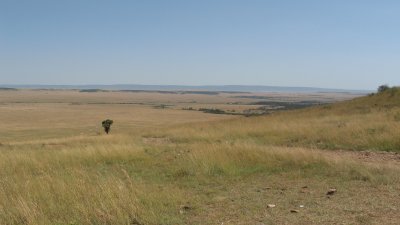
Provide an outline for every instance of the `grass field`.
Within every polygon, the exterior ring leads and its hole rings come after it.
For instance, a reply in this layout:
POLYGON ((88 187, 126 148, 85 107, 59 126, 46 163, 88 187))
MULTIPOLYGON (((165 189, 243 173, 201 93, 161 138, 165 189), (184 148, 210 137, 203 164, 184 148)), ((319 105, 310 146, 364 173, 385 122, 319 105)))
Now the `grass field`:
POLYGON ((399 224, 400 202, 400 133, 400 92, 395 90, 375 95, 348 100, 358 96, 346 94, 308 94, 222 93, 217 95, 113 92, 82 93, 78 91, 32 90, 0 91, 0 116, 2 123, 0 134, 0 224, 57 224, 61 225, 84 224, 164 224, 372 224, 399 224), (196 110, 181 110, 185 108, 212 108, 241 111, 258 107, 254 102, 267 100, 287 102, 304 101, 319 101, 322 105, 297 110, 273 111, 268 115, 249 117, 203 113, 196 110), (115 120, 109 136, 102 133, 101 121, 108 118, 115 120), (338 191, 331 196, 326 194, 331 187, 338 191), (276 207, 268 208, 273 203, 276 207))

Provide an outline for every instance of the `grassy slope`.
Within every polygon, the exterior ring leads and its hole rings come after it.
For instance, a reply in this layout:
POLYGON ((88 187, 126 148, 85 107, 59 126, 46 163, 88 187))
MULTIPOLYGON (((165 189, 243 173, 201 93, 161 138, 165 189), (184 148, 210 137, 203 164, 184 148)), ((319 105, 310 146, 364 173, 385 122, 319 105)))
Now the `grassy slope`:
POLYGON ((250 141, 256 143, 264 145, 275 145, 291 147, 302 147, 323 149, 364 150, 371 150, 400 152, 400 89, 396 89, 372 96, 358 98, 348 101, 327 105, 299 110, 283 112, 264 117, 243 118, 232 121, 225 121, 215 124, 205 124, 193 127, 180 127, 173 131, 169 130, 167 135, 174 139, 194 141, 198 139, 211 142, 220 141, 234 142, 240 140, 250 141))
POLYGON ((398 224, 398 211, 400 186, 399 167, 379 164, 367 165, 339 157, 328 157, 312 148, 368 149, 398 151, 399 124, 398 119, 399 94, 388 93, 317 108, 278 113, 265 117, 243 118, 215 123, 202 123, 148 131, 141 134, 136 133, 104 136, 62 139, 39 143, 0 145, 0 224, 132 224, 134 220, 144 224, 375 224, 398 224), (326 198, 325 193, 329 187, 336 187, 339 192, 331 198, 326 198), (191 208, 180 213, 181 205, 187 205, 191 208), (276 204, 277 208, 267 209, 266 204, 276 204), (290 209, 299 209, 300 213, 289 213, 290 209))

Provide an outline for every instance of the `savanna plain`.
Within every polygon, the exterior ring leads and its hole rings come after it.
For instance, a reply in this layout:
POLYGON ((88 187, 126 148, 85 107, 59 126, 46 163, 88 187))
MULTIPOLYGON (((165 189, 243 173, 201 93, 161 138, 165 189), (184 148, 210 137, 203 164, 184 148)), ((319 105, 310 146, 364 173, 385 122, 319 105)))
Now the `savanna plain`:
POLYGON ((124 224, 135 225, 216 224, 220 225, 239 224, 400 224, 400 88, 390 88, 382 92, 363 96, 349 93, 255 93, 184 91, 179 92, 76 90, 0 90, 0 225, 54 225, 124 224), (111 118, 114 122, 108 135, 104 133, 101 122, 111 118))

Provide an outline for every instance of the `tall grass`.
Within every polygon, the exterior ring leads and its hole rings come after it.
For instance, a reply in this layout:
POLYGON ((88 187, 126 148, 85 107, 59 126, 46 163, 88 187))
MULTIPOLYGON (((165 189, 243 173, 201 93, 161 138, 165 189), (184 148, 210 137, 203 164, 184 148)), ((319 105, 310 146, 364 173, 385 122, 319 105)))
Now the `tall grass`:
POLYGON ((168 221, 172 224, 178 221, 164 217, 173 214, 165 204, 170 204, 180 199, 180 191, 175 192, 159 194, 159 190, 128 171, 134 169, 147 169, 135 167, 135 162, 141 160, 140 149, 134 142, 117 144, 100 141, 90 141, 84 145, 78 144, 54 146, 44 149, 34 145, 25 146, 19 149, 3 149, 0 153, 0 172, 1 176, 0 191, 0 224, 129 224, 136 220, 141 220, 140 215, 145 217, 144 222, 155 224, 158 220, 168 221), (152 210, 147 210, 148 206, 152 210))
POLYGON ((110 136, 104 139, 98 138, 71 144, 66 140, 44 146, 37 144, 29 144, 22 146, 3 146, 0 152, 0 224, 130 224, 137 221, 143 224, 183 224, 186 216, 179 214, 179 206, 189 200, 197 204, 203 204, 201 199, 197 199, 193 195, 194 188, 202 182, 218 181, 223 183, 233 179, 251 176, 258 174, 268 174, 272 176, 280 174, 288 174, 295 177, 326 177, 341 180, 362 180, 379 184, 397 183, 395 171, 383 168, 372 168, 355 164, 342 159, 328 159, 318 152, 300 148, 291 148, 266 146, 250 141, 240 141, 233 143, 217 143, 199 142, 178 144, 172 141, 165 141, 161 146, 158 142, 147 143, 131 137, 121 135, 116 137, 110 136))

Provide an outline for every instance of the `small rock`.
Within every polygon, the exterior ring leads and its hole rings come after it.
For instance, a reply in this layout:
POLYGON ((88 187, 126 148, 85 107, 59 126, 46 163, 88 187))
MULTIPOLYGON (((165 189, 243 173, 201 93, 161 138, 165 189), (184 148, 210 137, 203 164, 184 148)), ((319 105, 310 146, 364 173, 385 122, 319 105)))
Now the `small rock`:
POLYGON ((304 205, 301 205, 298 207, 303 208, 304 208, 304 205))
POLYGON ((293 209, 289 211, 292 213, 299 213, 299 210, 295 210, 293 209))
POLYGON ((180 208, 180 212, 179 210, 180 214, 183 214, 187 211, 193 209, 191 206, 185 205, 181 205, 180 208))
POLYGON ((267 207, 269 208, 273 208, 277 206, 274 204, 268 204, 267 207))
POLYGON ((331 190, 330 188, 326 194, 327 195, 332 195, 336 193, 337 191, 337 189, 335 188, 331 188, 331 190))

